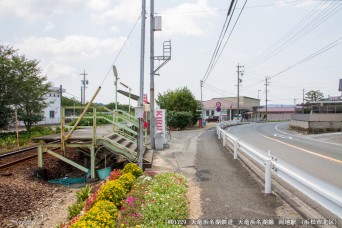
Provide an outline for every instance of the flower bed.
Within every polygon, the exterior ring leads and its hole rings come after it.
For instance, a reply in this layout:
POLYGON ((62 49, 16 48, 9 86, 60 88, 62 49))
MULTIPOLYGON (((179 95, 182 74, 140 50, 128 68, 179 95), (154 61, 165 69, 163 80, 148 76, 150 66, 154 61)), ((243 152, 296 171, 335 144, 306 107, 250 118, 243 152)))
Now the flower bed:
POLYGON ((151 171, 143 173, 137 165, 131 163, 126 165, 122 171, 114 170, 107 181, 84 201, 84 206, 82 212, 71 220, 67 225, 61 227, 157 227, 174 227, 174 225, 167 225, 167 219, 187 219, 189 214, 188 202, 186 194, 187 190, 186 181, 185 177, 179 174, 173 173, 163 173, 157 174, 151 171))

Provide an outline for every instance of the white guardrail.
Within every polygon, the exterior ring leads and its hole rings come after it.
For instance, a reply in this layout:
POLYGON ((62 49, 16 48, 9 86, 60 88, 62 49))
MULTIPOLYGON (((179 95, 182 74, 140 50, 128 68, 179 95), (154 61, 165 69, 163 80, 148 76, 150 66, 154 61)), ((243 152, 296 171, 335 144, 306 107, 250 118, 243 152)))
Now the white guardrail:
POLYGON ((238 159, 238 153, 241 152, 247 155, 262 166, 264 167, 265 177, 265 193, 271 193, 271 172, 277 176, 293 186, 341 218, 342 216, 342 190, 323 182, 320 180, 290 165, 271 155, 270 151, 264 152, 253 148, 249 145, 226 131, 225 127, 236 125, 236 122, 223 122, 218 124, 216 128, 218 139, 222 140, 224 146, 230 147, 234 152, 234 159, 238 159))

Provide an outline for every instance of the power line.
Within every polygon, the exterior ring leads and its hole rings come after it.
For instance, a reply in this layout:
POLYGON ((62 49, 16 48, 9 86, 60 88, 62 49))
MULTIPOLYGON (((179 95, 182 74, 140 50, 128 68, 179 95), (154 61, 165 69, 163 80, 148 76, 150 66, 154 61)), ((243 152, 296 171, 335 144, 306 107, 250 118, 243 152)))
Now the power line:
POLYGON ((235 22, 233 27, 226 41, 225 42, 225 43, 217 59, 212 68, 210 72, 211 74, 211 72, 216 65, 222 54, 227 44, 229 39, 230 39, 231 35, 234 30, 239 19, 245 6, 247 2, 247 0, 246 0, 238 16, 236 21, 235 22))
MULTIPOLYGON (((187 14, 204 13, 221 12, 225 12, 229 9, 219 9, 215 10, 205 10, 193 11, 171 12, 160 12, 155 14, 157 14, 161 15, 172 14, 187 14)), ((256 8, 267 7, 277 5, 282 5, 286 4, 299 2, 303 2, 303 0, 293 0, 291 1, 287 1, 274 3, 268 4, 258 5, 254 5, 245 7, 245 9, 251 9, 256 8)), ((238 8, 236 9, 240 9, 242 8, 238 8)))
MULTIPOLYGON (((245 0, 244 4, 235 22, 233 27, 230 32, 228 37, 225 42, 221 50, 216 49, 215 55, 213 55, 212 59, 207 69, 207 71, 202 81, 205 82, 213 70, 221 56, 227 44, 227 43, 231 36, 241 15, 244 9, 247 2, 247 0, 245 0), (220 51, 219 55, 217 57, 217 53, 220 51)), ((233 14, 237 5, 237 1, 236 4, 234 6, 233 12, 231 15, 229 22, 227 26, 224 34, 226 34, 226 32, 228 29, 230 23, 233 16, 233 14)), ((224 38, 221 40, 220 47, 221 45, 221 44, 224 38)))
POLYGON ((209 75, 209 73, 212 67, 213 62, 216 57, 223 40, 226 33, 229 25, 232 18, 233 13, 234 13, 237 2, 236 0, 235 6, 234 5, 234 2, 235 0, 232 0, 229 8, 223 25, 221 30, 220 35, 215 47, 214 52, 212 56, 208 66, 205 74, 202 80, 204 82, 205 82, 209 75), (234 8, 232 14, 231 11, 232 9, 233 6, 234 8), (231 14, 231 17, 230 14, 230 12, 231 14), (230 17, 229 19, 229 15, 230 17))
MULTIPOLYGON (((289 66, 283 70, 269 77, 273 78, 276 77, 289 70, 301 64, 306 62, 315 57, 329 50, 342 43, 342 37, 341 37, 336 40, 330 43, 324 47, 318 50, 310 55, 295 63, 289 66)), ((256 82, 246 86, 245 85, 245 90, 247 86, 248 87, 259 84, 264 81, 262 80, 256 82)))
POLYGON ((324 47, 310 55, 299 61, 295 63, 283 70, 271 76, 271 78, 275 77, 293 68, 298 65, 308 61, 309 60, 325 52, 338 45, 342 43, 338 41, 342 40, 342 37, 340 37, 340 38, 330 43, 324 47))
POLYGON ((111 66, 110 66, 108 71, 101 84, 101 86, 102 86, 112 69, 112 66, 116 64, 115 63, 120 55, 122 51, 130 37, 135 28, 141 17, 142 16, 139 16, 129 33, 125 41, 121 47, 118 53, 111 66))
POLYGON ((341 9, 342 4, 337 2, 333 3, 333 2, 322 11, 319 10, 324 6, 327 0, 324 2, 322 2, 313 9, 300 21, 285 34, 276 42, 262 54, 260 59, 253 60, 251 65, 249 63, 250 69, 251 69, 261 64, 266 62, 286 49, 308 34, 327 20, 341 9), (319 12, 315 17, 314 15, 319 11, 319 12), (336 6, 335 8, 336 4, 340 4, 336 6))
POLYGON ((207 88, 207 89, 211 88, 210 89, 219 91, 221 94, 225 94, 226 93, 230 94, 235 95, 235 93, 229 92, 218 88, 208 84, 209 83, 203 83, 203 87, 207 88))

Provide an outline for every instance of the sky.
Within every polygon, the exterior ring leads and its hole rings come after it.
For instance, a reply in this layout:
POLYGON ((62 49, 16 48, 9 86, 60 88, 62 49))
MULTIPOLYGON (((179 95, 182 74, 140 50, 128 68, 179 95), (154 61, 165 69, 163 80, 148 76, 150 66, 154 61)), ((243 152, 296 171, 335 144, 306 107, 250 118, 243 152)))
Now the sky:
MULTIPOLYGON (((162 42, 172 40, 172 59, 158 71, 159 76, 155 76, 155 94, 161 93, 183 87, 189 88, 197 99, 201 99, 200 80, 206 79, 202 89, 202 99, 207 100, 217 97, 228 97, 237 96, 237 64, 242 65, 244 71, 239 95, 262 99, 260 104, 265 104, 265 76, 270 77, 268 89, 268 98, 272 104, 286 104, 301 103, 303 91, 320 90, 325 97, 342 95, 338 90, 339 79, 342 79, 342 1, 330 0, 249 0, 242 11, 245 0, 238 0, 227 34, 232 33, 210 74, 206 76, 206 72, 213 54, 226 18, 227 12, 231 1, 215 0, 178 0, 162 1, 155 0, 155 14, 162 17, 162 31, 155 32, 155 56, 162 56, 162 42), (235 21, 237 26, 232 31, 235 21)), ((141 13, 142 0, 24 0, 0 0, 0 25, 1 29, 0 44, 12 46, 29 59, 37 59, 42 72, 54 86, 62 85, 66 90, 66 96, 80 98, 81 83, 83 70, 87 73, 88 86, 86 90, 86 100, 90 100, 98 87, 102 87, 94 102, 106 104, 115 100, 114 76, 112 70, 112 64, 116 66, 119 77, 119 81, 131 87, 134 94, 139 94, 140 77, 141 13)), ((149 12, 150 1, 146 1, 146 19, 144 91, 149 96, 150 77, 149 12)), ((128 104, 128 98, 118 94, 118 102, 128 104)), ((119 85, 119 89, 126 90, 123 86, 119 85)), ((224 37, 222 47, 228 36, 224 37)), ((155 65, 161 63, 155 60, 155 65)))

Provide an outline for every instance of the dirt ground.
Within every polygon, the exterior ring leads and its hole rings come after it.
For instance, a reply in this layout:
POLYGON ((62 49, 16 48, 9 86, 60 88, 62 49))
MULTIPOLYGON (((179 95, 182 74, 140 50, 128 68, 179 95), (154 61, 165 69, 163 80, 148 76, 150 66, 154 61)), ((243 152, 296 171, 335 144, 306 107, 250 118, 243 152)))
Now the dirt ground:
MULTIPOLYGON (((0 227, 50 228, 54 228, 59 224, 67 221, 67 207, 71 205, 76 200, 75 193, 78 189, 71 188, 49 184, 45 181, 40 180, 33 176, 33 172, 37 167, 37 159, 33 159, 22 164, 0 170, 0 227)), ((44 166, 48 169, 49 179, 68 176, 76 177, 84 175, 82 172, 49 155, 44 155, 44 166)), ((199 218, 201 214, 200 190, 196 182, 189 178, 188 187, 188 197, 190 204, 190 218, 199 218)), ((171 132, 174 136, 169 145, 171 149, 175 148, 179 149, 187 147, 191 138, 204 129, 194 128, 186 130, 184 135, 187 135, 186 140, 179 140, 181 131, 171 132)), ((170 170, 167 165, 163 167, 159 163, 156 169, 152 168, 151 170, 155 170, 159 172, 172 171, 178 170, 170 170)), ((214 124, 208 124, 206 127, 207 128, 214 124)))

